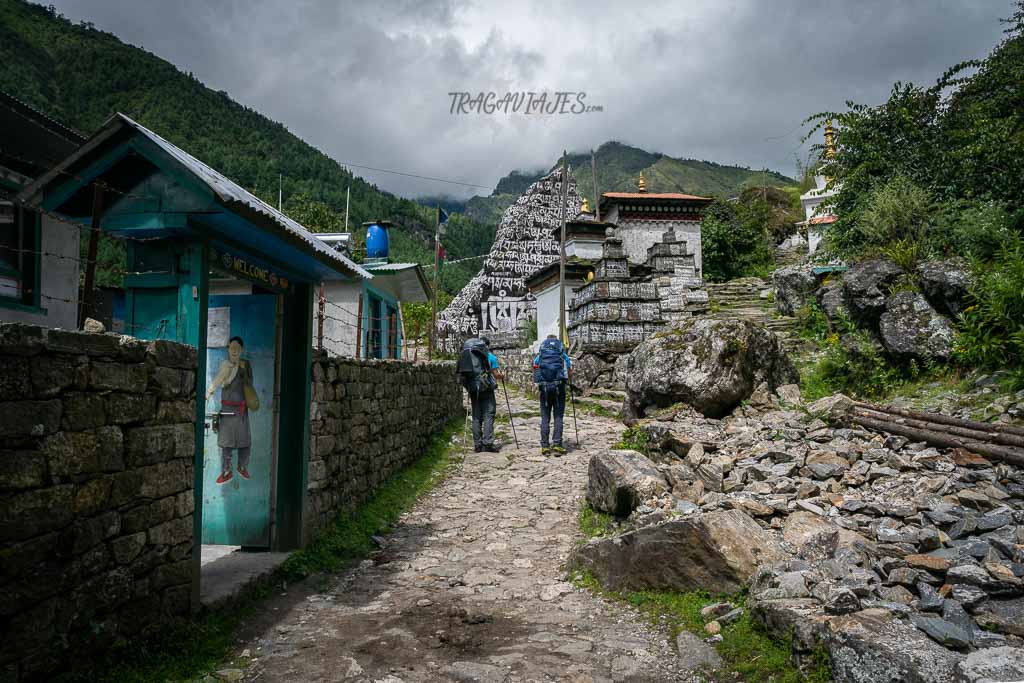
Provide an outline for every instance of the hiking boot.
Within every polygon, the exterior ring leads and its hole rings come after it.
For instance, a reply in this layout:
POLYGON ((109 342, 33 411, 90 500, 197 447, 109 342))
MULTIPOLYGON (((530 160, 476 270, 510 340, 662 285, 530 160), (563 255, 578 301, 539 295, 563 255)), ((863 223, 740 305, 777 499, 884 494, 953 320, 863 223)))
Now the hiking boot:
POLYGON ((541 448, 541 455, 543 456, 547 456, 551 454, 551 447, 546 445, 542 445, 541 448))
POLYGON ((482 450, 486 452, 495 453, 500 452, 500 447, 494 444, 491 444, 483 446, 482 450))
POLYGON ((556 445, 551 448, 552 453, 557 457, 561 457, 563 455, 567 454, 567 450, 560 445, 556 445))
POLYGON ((475 445, 474 447, 474 451, 475 453, 479 453, 483 451, 484 447, 481 445, 475 445))
POLYGON ((217 485, 221 485, 229 481, 233 478, 233 471, 229 470, 225 472, 222 472, 215 482, 217 485))

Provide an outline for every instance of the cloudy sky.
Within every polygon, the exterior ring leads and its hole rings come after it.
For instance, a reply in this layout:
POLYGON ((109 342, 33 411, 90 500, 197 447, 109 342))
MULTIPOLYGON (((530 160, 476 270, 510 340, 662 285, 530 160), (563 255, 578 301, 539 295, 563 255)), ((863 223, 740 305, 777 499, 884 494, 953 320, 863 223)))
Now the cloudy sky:
MULTIPOLYGON (((533 169, 550 165, 563 149, 586 150, 612 138, 671 155, 794 173, 797 155, 806 156, 801 121, 816 111, 841 108, 846 100, 880 103, 896 80, 930 84, 953 63, 986 55, 1002 34, 998 19, 1011 13, 1011 0, 706 0, 627 2, 476 2, 472 0, 361 2, 306 0, 255 2, 247 0, 47 0, 72 20, 87 20, 132 44, 139 45, 272 118, 339 161, 491 186, 512 168, 533 169), (489 92, 555 91, 585 92, 587 104, 602 106, 603 111, 576 115, 451 114, 451 91, 489 92)), ((488 190, 352 169, 385 189, 408 196, 488 194, 488 190)))

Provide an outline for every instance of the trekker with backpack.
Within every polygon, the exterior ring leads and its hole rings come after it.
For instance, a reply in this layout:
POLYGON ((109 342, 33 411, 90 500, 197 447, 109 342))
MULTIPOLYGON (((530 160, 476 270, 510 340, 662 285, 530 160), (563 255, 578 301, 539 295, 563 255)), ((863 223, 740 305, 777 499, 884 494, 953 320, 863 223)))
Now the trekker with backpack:
POLYGON ((542 454, 553 454, 559 456, 567 452, 562 446, 563 424, 567 383, 571 377, 572 367, 571 361, 562 344, 555 335, 549 335, 541 344, 539 352, 533 362, 534 380, 537 385, 540 398, 541 421, 540 434, 542 454), (554 427, 551 441, 549 442, 550 425, 552 412, 554 413, 554 427))
POLYGON ((494 445, 494 420, 496 412, 496 403, 495 392, 498 380, 504 379, 498 368, 498 359, 489 349, 489 340, 485 337, 469 339, 465 342, 457 364, 457 371, 463 385, 470 397, 472 409, 472 428, 475 452, 497 452, 501 449, 494 445))

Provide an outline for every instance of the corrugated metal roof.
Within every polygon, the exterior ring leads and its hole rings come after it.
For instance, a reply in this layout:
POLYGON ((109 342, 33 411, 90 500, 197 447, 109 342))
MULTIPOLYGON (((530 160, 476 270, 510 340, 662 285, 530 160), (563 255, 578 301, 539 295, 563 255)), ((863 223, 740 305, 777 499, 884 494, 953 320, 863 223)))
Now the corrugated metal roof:
POLYGON ((122 113, 117 113, 116 117, 148 138, 185 167, 212 190, 222 201, 241 203, 269 218, 287 231, 300 238, 319 255, 336 264, 365 278, 373 278, 369 272, 320 240, 303 226, 266 203, 209 166, 122 113))
POLYGON ((382 282, 392 278, 398 281, 399 297, 402 301, 430 301, 431 290, 421 266, 416 263, 382 263, 380 264, 365 264, 366 269, 380 276, 378 282, 382 282))
POLYGON ((401 271, 416 268, 420 264, 412 263, 389 263, 383 264, 364 264, 364 266, 367 270, 374 271, 401 271))

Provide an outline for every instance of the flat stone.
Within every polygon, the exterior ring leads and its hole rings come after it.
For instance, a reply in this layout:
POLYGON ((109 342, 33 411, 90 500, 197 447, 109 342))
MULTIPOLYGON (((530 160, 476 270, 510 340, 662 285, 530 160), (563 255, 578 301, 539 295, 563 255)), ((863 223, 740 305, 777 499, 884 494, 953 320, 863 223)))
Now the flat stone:
POLYGON ((677 653, 677 666, 680 672, 688 672, 709 673, 720 669, 723 665, 721 658, 713 647, 703 642, 701 638, 688 631, 681 631, 676 639, 677 653))
POLYGON ((958 664, 958 672, 963 682, 970 683, 981 683, 985 681, 1015 681, 1024 680, 1024 649, 1003 646, 980 650, 970 653, 963 661, 958 664))
POLYGON ((921 615, 911 615, 911 622, 939 644, 954 649, 967 649, 970 645, 970 634, 956 625, 941 618, 921 615))
POLYGON ((945 572, 949 569, 951 562, 947 559, 932 555, 916 554, 903 557, 908 566, 913 568, 926 570, 941 574, 945 572))

